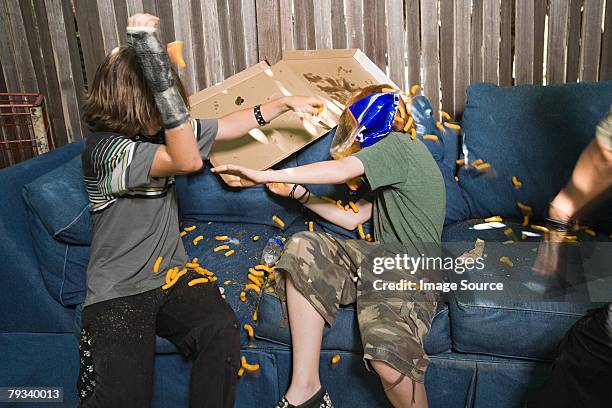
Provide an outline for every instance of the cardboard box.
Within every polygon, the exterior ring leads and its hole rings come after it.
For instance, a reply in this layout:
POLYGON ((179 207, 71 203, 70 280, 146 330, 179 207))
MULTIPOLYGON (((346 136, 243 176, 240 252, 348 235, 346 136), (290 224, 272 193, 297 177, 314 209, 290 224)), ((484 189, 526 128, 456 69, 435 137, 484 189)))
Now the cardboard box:
MULTIPOLYGON (((309 96, 316 95, 325 100, 326 110, 317 117, 289 112, 283 114, 264 127, 252 130, 238 139, 216 142, 210 154, 210 160, 213 166, 224 164, 237 164, 260 170, 269 168, 317 139, 335 126, 347 99, 355 90, 371 84, 382 83, 395 84, 359 49, 335 50, 291 51, 283 53, 283 59, 272 66, 263 61, 229 78, 190 97, 191 115, 196 118, 219 118, 230 113, 284 96, 295 95, 309 96)), ((222 178, 227 181, 228 175, 222 178)))

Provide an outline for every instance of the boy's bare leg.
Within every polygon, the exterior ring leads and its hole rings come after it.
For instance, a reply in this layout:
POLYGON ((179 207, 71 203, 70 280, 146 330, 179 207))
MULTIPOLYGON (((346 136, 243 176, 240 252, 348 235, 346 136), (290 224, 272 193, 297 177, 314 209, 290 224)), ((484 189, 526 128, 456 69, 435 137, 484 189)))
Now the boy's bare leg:
POLYGON ((308 301, 295 287, 289 274, 287 274, 286 285, 286 294, 292 341, 292 374, 291 383, 286 394, 287 400, 294 405, 298 405, 306 401, 316 393, 321 387, 319 376, 319 366, 320 354, 324 325, 324 320, 321 316, 308 301))
POLYGON ((423 383, 416 382, 407 376, 404 376, 392 367, 384 362, 375 360, 369 362, 379 375, 387 397, 395 408, 427 408, 428 404, 425 387, 423 383), (399 383, 396 382, 402 377, 399 383), (414 399, 413 396, 413 389, 414 391, 414 399))

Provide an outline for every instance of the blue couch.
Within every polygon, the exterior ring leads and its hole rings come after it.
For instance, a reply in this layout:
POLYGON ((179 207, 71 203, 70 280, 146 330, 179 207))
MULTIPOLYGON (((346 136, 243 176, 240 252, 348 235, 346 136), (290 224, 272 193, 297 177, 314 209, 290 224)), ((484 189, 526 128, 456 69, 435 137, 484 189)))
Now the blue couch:
MULTIPOLYGON (((565 183, 581 149, 593 138, 595 125, 612 101, 612 82, 545 87, 527 86, 502 89, 488 83, 468 87, 468 102, 462 123, 465 132, 461 140, 453 132, 443 133, 434 127, 420 130, 420 134, 438 132, 440 141, 427 141, 445 176, 448 214, 443 239, 456 254, 473 247, 476 238, 483 238, 493 253, 506 250, 516 265, 511 269, 493 259, 479 275, 461 277, 477 281, 483 276, 515 288, 516 282, 533 281, 532 262, 516 244, 501 244, 508 239, 502 229, 480 230, 472 228, 486 216, 499 215, 520 236, 521 226, 516 201, 529 203, 540 217, 548 201, 565 183), (482 173, 469 166, 455 168, 454 161, 460 156, 468 162, 479 158, 493 165, 492 169, 482 173), (516 189, 509 180, 513 174, 524 182, 522 189, 516 189), (552 139, 554 158, 546 155, 552 139)), ((78 372, 77 336, 91 231, 80 175, 80 155, 83 144, 80 140, 0 172, 0 241, 2 294, 0 298, 0 386, 63 386, 65 407, 77 406, 75 384, 78 372)), ((519 407, 527 395, 547 378, 558 342, 570 326, 598 302, 585 296, 568 301, 547 297, 546 292, 531 291, 528 297, 507 293, 502 297, 492 297, 483 292, 452 293, 439 306, 424 348, 432 360, 425 379, 431 407, 519 407)), ((328 224, 283 199, 271 196, 261 188, 237 191, 225 187, 209 171, 176 180, 183 226, 196 225, 196 230, 183 238, 188 253, 217 274, 226 296, 241 321, 255 326, 255 339, 242 335, 242 353, 250 363, 260 363, 260 371, 240 378, 236 407, 272 407, 288 387, 291 366, 290 333, 278 298, 273 292, 239 301, 248 268, 256 263, 267 238, 279 234, 286 237, 304 229, 306 220, 315 220, 316 229, 347 237, 355 237, 355 231, 345 231, 328 224), (237 253, 227 258, 213 252, 214 235, 230 235, 237 253), (269 221, 275 213, 288 224, 282 232, 269 221), (203 234, 204 240, 194 247, 192 237, 203 234), (259 319, 252 321, 255 309, 259 319)), ((389 407, 376 376, 364 370, 354 307, 342 308, 334 325, 325 329, 321 362, 321 378, 338 407, 389 407), (341 355, 340 364, 329 364, 333 355, 341 355)), ((155 367, 154 407, 186 407, 190 364, 169 341, 158 337, 155 367)), ((329 134, 279 166, 293 166, 328 158, 329 134)), ((348 193, 340 186, 316 186, 316 193, 341 198, 348 193)), ((580 241, 609 241, 608 233, 594 236, 579 231, 580 241)), ((604 225, 610 215, 600 210, 597 226, 604 225)), ((537 245, 538 237, 526 239, 522 245, 537 245)))

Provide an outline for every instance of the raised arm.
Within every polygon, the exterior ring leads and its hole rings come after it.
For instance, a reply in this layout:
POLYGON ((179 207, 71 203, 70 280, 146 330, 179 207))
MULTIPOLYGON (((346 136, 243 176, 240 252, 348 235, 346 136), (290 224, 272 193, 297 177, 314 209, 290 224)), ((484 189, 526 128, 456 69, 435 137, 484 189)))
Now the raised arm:
POLYGON ((269 170, 261 171, 249 169, 242 166, 229 164, 216 167, 210 170, 215 173, 235 176, 236 177, 227 184, 237 187, 247 187, 259 184, 264 184, 277 182, 281 183, 308 184, 342 184, 353 178, 358 177, 363 175, 365 170, 362 161, 353 156, 349 156, 339 160, 331 160, 319 162, 297 167, 278 170, 269 170))
MULTIPOLYGON (((290 96, 288 97, 282 97, 260 105, 261 116, 265 122, 270 122, 282 114, 290 110, 301 113, 312 115, 316 115, 322 111, 324 105, 321 99, 314 97, 290 96)), ((249 131, 260 126, 255 117, 253 106, 227 115, 219 119, 216 140, 226 140, 236 138, 245 134, 249 131)))
POLYGON ((149 14, 135 14, 128 19, 127 36, 128 44, 135 49, 139 61, 142 67, 145 78, 155 97, 156 105, 160 113, 162 123, 166 130, 166 146, 160 145, 156 152, 150 171, 150 176, 159 177, 194 172, 201 168, 203 164, 195 138, 188 111, 186 105, 175 84, 176 79, 169 59, 165 49, 159 41, 157 30, 159 19, 149 14))

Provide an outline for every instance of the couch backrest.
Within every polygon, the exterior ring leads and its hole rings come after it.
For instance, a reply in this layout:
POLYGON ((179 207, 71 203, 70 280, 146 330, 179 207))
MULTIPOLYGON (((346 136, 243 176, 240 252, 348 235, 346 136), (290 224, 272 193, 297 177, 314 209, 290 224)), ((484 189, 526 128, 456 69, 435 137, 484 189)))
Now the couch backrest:
POLYGON ((81 153, 84 142, 79 141, 67 145, 40 156, 0 171, 0 256, 2 263, 0 274, 3 292, 0 298, 0 331, 43 332, 65 332, 72 331, 74 313, 73 309, 63 307, 50 296, 44 284, 37 259, 33 251, 32 240, 37 238, 32 236, 28 227, 27 217, 31 216, 22 198, 22 190, 23 186, 81 153))

